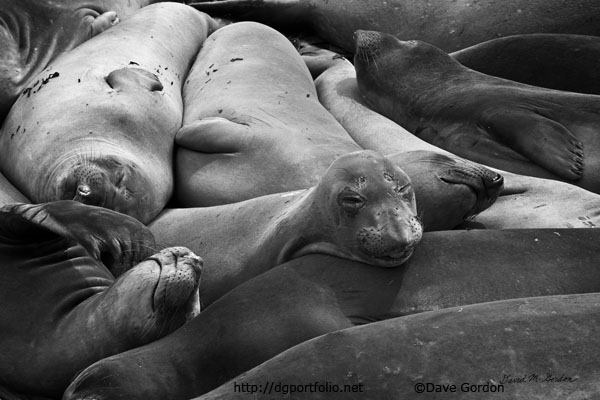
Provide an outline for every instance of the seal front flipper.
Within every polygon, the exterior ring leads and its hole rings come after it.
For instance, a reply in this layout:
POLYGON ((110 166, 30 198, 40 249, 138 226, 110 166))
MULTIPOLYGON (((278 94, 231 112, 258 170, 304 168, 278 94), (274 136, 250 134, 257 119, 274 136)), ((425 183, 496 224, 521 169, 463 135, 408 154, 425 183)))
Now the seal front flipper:
POLYGON ((142 223, 133 218, 114 211, 99 207, 85 205, 71 200, 64 200, 42 204, 13 204, 2 207, 1 211, 17 215, 34 224, 81 245, 87 250, 92 257, 101 262, 117 277, 155 252, 156 248, 154 236, 142 223))
POLYGON ((138 68, 123 68, 112 71, 105 79, 108 85, 115 90, 120 91, 132 88, 133 89, 145 89, 152 92, 155 91, 159 91, 163 90, 163 85, 156 75, 144 69, 138 68))
POLYGON ((93 37, 103 32, 118 23, 119 19, 116 12, 112 11, 108 11, 98 16, 86 16, 85 19, 91 19, 90 30, 90 37, 93 37))
POLYGON ((175 143, 180 146, 194 151, 206 153, 235 153, 240 151, 243 143, 248 134, 248 126, 244 124, 234 122, 224 118, 218 117, 210 117, 195 121, 182 127, 175 136, 175 143))
POLYGON ((564 126, 557 122, 532 111, 499 110, 490 115, 484 116, 483 128, 488 130, 501 141, 547 170, 567 180, 577 180, 581 178, 583 173, 583 143, 564 126))

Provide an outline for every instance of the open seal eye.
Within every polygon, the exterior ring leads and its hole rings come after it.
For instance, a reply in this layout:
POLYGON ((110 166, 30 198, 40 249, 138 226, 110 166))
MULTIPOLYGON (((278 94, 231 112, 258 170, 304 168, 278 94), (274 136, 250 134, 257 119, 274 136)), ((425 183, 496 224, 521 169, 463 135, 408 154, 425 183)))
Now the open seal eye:
POLYGON ((342 190, 338 196, 338 203, 342 208, 345 211, 350 214, 356 214, 360 209, 364 207, 366 203, 366 199, 362 196, 356 192, 346 187, 342 190))

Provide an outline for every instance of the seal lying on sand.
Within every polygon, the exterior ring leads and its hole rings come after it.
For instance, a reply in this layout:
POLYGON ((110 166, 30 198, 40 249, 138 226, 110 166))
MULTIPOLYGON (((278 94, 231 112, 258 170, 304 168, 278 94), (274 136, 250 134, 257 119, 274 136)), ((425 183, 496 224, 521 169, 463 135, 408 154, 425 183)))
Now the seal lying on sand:
POLYGON ((600 393, 598 382, 600 371, 596 357, 600 339, 595 333, 600 327, 600 322, 596 317, 600 303, 600 293, 583 295, 551 296, 502 301, 448 309, 389 320, 329 333, 294 347, 197 399, 268 399, 283 394, 282 385, 292 399, 418 399, 448 387, 442 398, 463 399, 468 391, 474 394, 473 398, 490 400, 500 398, 523 399, 539 398, 559 400, 576 393, 584 398, 596 398, 600 393), (309 389, 316 380, 321 387, 328 383, 336 389, 327 390, 309 389), (279 382, 279 388, 272 389, 279 382))
POLYGON ((74 199, 90 205, 102 206, 133 216, 143 222, 148 222, 162 210, 170 197, 173 185, 172 166, 173 139, 182 122, 181 85, 202 42, 215 26, 211 18, 183 4, 161 3, 148 6, 131 18, 59 57, 25 89, 11 110, 0 133, 0 146, 3 150, 0 168, 7 178, 32 201, 37 203, 66 199, 74 199))
POLYGON ((0 18, 0 125, 17 97, 29 83, 59 55, 76 47, 80 44, 104 31, 119 21, 126 20, 137 10, 157 0, 137 0, 125 2, 110 0, 75 1, 25 0, 14 1, 2 0, 0 4, 2 11, 0 18))
MULTIPOLYGON (((28 205, 9 205, 0 209, 0 265, 4 266, 0 279, 0 351, 2 355, 0 366, 0 385, 19 392, 59 398, 74 375, 79 371, 97 360, 153 341, 171 332, 198 314, 200 309, 198 289, 201 260, 187 249, 179 247, 164 250, 139 263, 116 279, 97 258, 105 248, 109 252, 130 252, 130 259, 136 259, 138 253, 149 252, 145 245, 153 245, 150 234, 137 220, 115 212, 66 200, 58 204, 28 205), (96 247, 96 251, 87 251, 91 247, 96 247)), ((122 254, 112 254, 111 259, 121 259, 122 254)))
MULTIPOLYGON (((537 228, 586 228, 600 225, 600 196, 570 184, 500 171, 504 179, 504 186, 497 201, 485 211, 470 218, 480 227, 484 226, 491 229, 537 228)), ((375 112, 366 106, 358 90, 355 69, 348 61, 337 59, 315 82, 320 101, 342 125, 357 143, 366 149, 379 151, 392 159, 398 159, 400 153, 422 150, 430 151, 457 159, 450 153, 434 146, 420 139, 389 119, 375 112)), ((420 214, 426 230, 438 230, 429 228, 428 214, 435 221, 443 221, 444 207, 425 207, 428 212, 420 214)), ((419 180, 412 176, 418 207, 422 207, 424 199, 419 196, 419 180)), ((400 165, 410 177, 413 172, 408 165, 400 165)), ((468 222, 465 226, 474 226, 468 222)))
POLYGON ((471 69, 490 75, 535 86, 567 91, 600 95, 600 70, 597 63, 600 58, 600 37, 594 36, 559 34, 530 34, 526 35, 517 35, 494 39, 449 54, 462 64, 471 69))
POLYGON ((414 192, 409 178, 401 169, 375 151, 361 151, 340 156, 329 168, 316 186, 302 191, 271 195, 227 205, 204 208, 166 210, 149 225, 160 245, 176 244, 186 246, 202 256, 206 263, 201 290, 203 303, 208 304, 239 284, 285 261, 311 253, 329 254, 382 267, 394 267, 403 263, 409 258, 422 235, 422 226, 417 216, 414 192))
POLYGON ((540 88, 485 75, 466 68, 440 49, 426 43, 414 41, 404 42, 390 35, 371 31, 357 31, 355 62, 358 86, 367 103, 375 110, 395 121, 420 138, 465 158, 511 172, 538 177, 564 180, 600 194, 600 97, 540 88))
POLYGON ((323 39, 350 52, 354 49, 352 35, 358 29, 376 30, 395 35, 404 40, 417 39, 430 42, 447 51, 454 51, 489 40, 504 36, 529 33, 566 33, 590 35, 600 35, 600 26, 596 23, 600 18, 600 4, 593 0, 579 0, 571 3, 558 0, 511 0, 500 2, 493 0, 480 0, 476 2, 451 2, 444 0, 434 0, 426 2, 418 0, 371 0, 367 3, 363 0, 326 1, 318 0, 207 0, 203 1, 192 1, 190 5, 213 16, 223 15, 238 19, 249 19, 286 29, 295 26, 305 30, 310 27, 323 39))

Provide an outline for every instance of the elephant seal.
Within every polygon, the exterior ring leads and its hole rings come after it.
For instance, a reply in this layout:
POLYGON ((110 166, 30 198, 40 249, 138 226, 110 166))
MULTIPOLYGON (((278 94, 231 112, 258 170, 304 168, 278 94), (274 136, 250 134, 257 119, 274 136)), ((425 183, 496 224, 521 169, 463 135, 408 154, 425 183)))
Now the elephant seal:
POLYGON ((600 71, 596 64, 600 56, 600 37, 594 36, 559 34, 528 34, 526 35, 516 35, 494 39, 451 53, 452 57, 468 68, 490 75, 535 86, 567 91, 600 95, 600 71))
POLYGON ((37 75, 41 73, 57 56, 72 49, 109 28, 119 21, 128 19, 136 10, 156 1, 152 0, 137 0, 125 2, 112 0, 74 1, 44 1, 24 0, 19 1, 1 0, 0 5, 2 12, 0 19, 0 124, 19 95, 37 75))
POLYGON ((140 223, 130 217, 111 211, 69 201, 58 204, 30 205, 15 204, 3 207, 0 211, 0 263, 3 267, 0 283, 0 299, 3 305, 0 311, 0 349, 3 361, 0 365, 0 384, 10 390, 38 396, 60 397, 76 373, 97 360, 153 341, 173 331, 198 314, 200 309, 198 290, 201 260, 187 249, 179 247, 166 249, 144 260, 115 279, 109 270, 87 250, 92 241, 100 248, 119 243, 122 251, 136 251, 136 246, 126 244, 140 240, 139 246, 147 242, 148 231, 139 233, 140 223))
MULTIPOLYGON (((573 185, 557 181, 520 175, 504 171, 499 171, 505 182, 496 203, 484 212, 472 214, 463 227, 485 227, 491 229, 546 228, 588 228, 600 225, 600 204, 598 195, 573 185)), ((456 159, 453 155, 418 138, 394 122, 367 107, 358 90, 354 66, 349 61, 337 59, 315 82, 320 101, 352 137, 359 144, 364 148, 381 152, 393 160, 397 160, 399 153, 407 154, 414 151, 429 151, 456 159)), ((431 226, 427 216, 431 216, 433 221, 442 221, 444 209, 441 202, 436 206, 424 205, 423 201, 435 199, 427 195, 420 197, 419 181, 409 165, 400 165, 411 176, 417 199, 417 206, 429 211, 420 215, 426 230, 441 230, 440 227, 431 226)), ((448 178, 440 175, 443 182, 448 178)))
POLYGON ((265 196, 233 204, 204 208, 166 210, 148 226, 164 247, 170 243, 186 246, 203 257, 206 263, 201 289, 203 304, 207 305, 237 285, 287 260, 311 253, 329 254, 382 267, 395 267, 405 262, 411 255, 422 235, 422 226, 418 218, 414 192, 409 178, 402 170, 380 154, 372 151, 361 151, 341 156, 331 164, 316 186, 302 191, 265 196))
POLYGON ((354 50, 352 36, 357 29, 377 30, 395 35, 404 40, 416 39, 429 42, 447 51, 454 51, 489 40, 504 36, 531 33, 567 33, 600 36, 600 27, 595 23, 600 17, 600 4, 592 0, 582 0, 566 3, 560 0, 514 0, 499 2, 492 0, 480 0, 476 2, 450 2, 443 0, 424 2, 417 0, 370 0, 368 4, 361 0, 330 1, 314 0, 207 0, 190 2, 191 6, 215 16, 223 15, 240 19, 249 19, 286 29, 295 26, 304 29, 311 28, 323 39, 350 52, 354 50))
POLYGON ((233 377, 248 367, 246 361, 260 350, 272 348, 281 342, 272 338, 273 332, 279 336, 284 331, 273 323, 282 319, 287 323, 296 310, 310 318, 318 315, 320 321, 299 321, 288 334, 292 340, 307 329, 341 329, 333 320, 345 324, 343 317, 357 324, 460 305, 530 296, 594 292, 600 290, 600 271, 597 267, 600 257, 597 246, 600 230, 566 230, 454 231, 424 233, 424 245, 416 247, 415 255, 401 267, 392 269, 374 268, 364 264, 332 256, 312 254, 291 260, 251 279, 228 293, 204 310, 202 314, 184 327, 163 339, 140 348, 99 361, 78 376, 67 392, 66 399, 95 398, 186 398, 203 393, 225 376, 233 377), (312 296, 309 291, 297 290, 299 285, 318 288, 329 296, 312 296), (256 308, 266 301, 273 313, 258 314, 256 308), (249 329, 245 323, 239 322, 240 315, 253 321, 255 328, 249 329), (240 296, 244 304, 233 304, 231 299, 240 296), (307 298, 319 300, 308 305, 307 298), (224 329, 231 324, 239 329, 224 329), (284 300, 278 298, 282 293, 284 300))
POLYGON ((214 21, 190 7, 175 3, 161 3, 145 7, 134 16, 56 59, 23 92, 11 110, 0 133, 0 145, 5 153, 0 162, 0 170, 32 201, 38 203, 66 199, 74 199, 90 205, 103 206, 132 216, 147 223, 163 209, 172 192, 172 157, 174 136, 181 125, 182 113, 181 85, 203 40, 214 27, 214 21))
POLYGON ((4 175, 0 173, 0 207, 7 204, 20 202, 24 203, 28 203, 29 201, 24 195, 13 186, 11 182, 8 181, 4 175))
POLYGON ((310 73, 294 47, 286 37, 269 27, 251 21, 225 26, 209 37, 199 53, 183 88, 184 112, 183 126, 176 136, 176 195, 178 204, 187 207, 204 207, 241 201, 268 194, 307 188, 313 186, 333 161, 343 154, 362 150, 319 103, 310 73))
POLYGON ((275 274, 251 280, 237 287, 207 308, 196 318, 178 330, 158 341, 96 362, 80 373, 65 392, 63 400, 128 398, 149 400, 188 398, 207 392, 239 374, 299 343, 328 332, 353 326, 339 309, 330 290, 315 284, 299 276, 275 274))
POLYGON ((594 192, 600 193, 600 134, 600 97, 596 96, 540 88, 482 74, 467 68, 435 46, 416 41, 404 42, 390 35, 372 31, 357 31, 355 62, 358 87, 369 106, 396 122, 420 138, 465 158, 514 173, 566 181, 594 192))
POLYGON ((409 399, 432 398, 457 399, 474 398, 491 400, 500 398, 521 399, 543 398, 556 400, 568 398, 596 398, 600 393, 600 371, 596 356, 600 341, 597 333, 600 323, 596 317, 600 306, 600 294, 537 297, 479 304, 403 317, 333 332, 300 344, 245 373, 195 400, 240 399, 268 399, 279 396, 292 399, 409 399))
MULTIPOLYGON (((286 38, 269 27, 254 23, 236 23, 220 29, 207 40, 194 64, 184 87, 184 125, 177 135, 176 178, 177 206, 211 206, 237 202, 264 195, 309 187, 317 184, 319 178, 339 155, 362 150, 318 101, 313 82, 301 58, 286 38)), ((426 229, 451 229, 464 218, 487 207, 495 198, 501 178, 481 168, 478 175, 473 173, 479 167, 440 158, 432 159, 420 154, 421 170, 416 171, 414 185, 420 212, 426 219, 426 229), (447 217, 441 216, 437 207, 440 203, 445 204, 447 217)), ((417 155, 410 160, 393 159, 398 166, 410 168, 417 155)))

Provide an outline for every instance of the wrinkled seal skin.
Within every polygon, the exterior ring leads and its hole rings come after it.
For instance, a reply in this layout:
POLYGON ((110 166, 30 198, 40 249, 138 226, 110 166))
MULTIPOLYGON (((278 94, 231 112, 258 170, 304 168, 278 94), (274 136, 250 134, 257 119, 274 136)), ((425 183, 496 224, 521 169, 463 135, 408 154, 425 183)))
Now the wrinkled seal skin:
POLYGON ((272 274, 265 278, 251 280, 234 289, 205 310, 196 318, 172 334, 156 342, 102 360, 92 365, 78 375, 65 392, 63 400, 90 398, 99 399, 136 399, 153 400, 188 398, 207 392, 237 375, 297 344, 328 332, 352 326, 339 309, 330 290, 319 286, 297 275, 293 276, 282 285, 282 275, 272 274))
POLYGON ((178 204, 188 207, 210 206, 236 202, 268 194, 308 188, 314 185, 333 161, 342 154, 362 150, 319 103, 311 76, 302 59, 287 38, 271 28, 251 21, 225 26, 209 37, 203 46, 190 72, 183 90, 185 108, 183 126, 176 138, 178 148, 176 156, 176 192, 178 204))
POLYGON ((69 51, 85 41, 101 33, 120 21, 126 20, 138 9, 157 1, 155 0, 136 0, 127 2, 111 0, 63 0, 55 1, 45 0, 41 1, 27 0, 14 1, 10 0, 1 0, 0 6, 0 123, 3 121, 11 106, 28 84, 60 54, 69 51))
POLYGON ((0 279, 0 351, 2 355, 0 366, 0 384, 10 390, 39 396, 60 397, 76 373, 97 360, 153 341, 173 331, 199 313, 199 286, 201 260, 186 248, 169 248, 142 261, 116 279, 88 248, 92 244, 100 248, 110 246, 110 241, 129 244, 117 250, 124 252, 148 251, 143 244, 152 244, 150 232, 139 232, 140 223, 132 218, 115 212, 68 201, 57 204, 4 206, 0 211, 0 265, 4 266, 0 279), (72 235, 82 236, 80 244, 72 235))
POLYGON ((418 39, 432 43, 447 51, 453 51, 503 36, 531 33, 565 33, 589 35, 600 35, 600 27, 596 22, 600 17, 600 4, 593 0, 581 0, 569 2, 558 0, 513 0, 500 2, 495 0, 482 0, 475 2, 451 2, 444 0, 436 0, 425 2, 418 0, 352 0, 338 1, 316 0, 209 0, 205 1, 192 1, 190 5, 213 16, 224 15, 238 19, 249 19, 287 29, 292 25, 311 28, 323 39, 350 52, 354 49, 352 35, 358 29, 376 30, 395 35, 404 40, 418 39))
MULTIPOLYGON (((355 390, 339 393, 297 392, 289 395, 289 399, 419 399, 432 393, 416 393, 415 384, 456 385, 456 392, 443 393, 443 399, 495 399, 499 398, 522 399, 542 398, 556 400, 568 398, 575 393, 583 398, 596 398, 600 393, 600 371, 597 360, 600 339, 596 333, 600 326, 597 316, 600 305, 600 294, 553 296, 511 300, 448 309, 384 321, 327 334, 294 347, 195 400, 247 399, 250 394, 234 390, 234 385, 265 385, 269 383, 305 384, 316 381, 336 383, 343 391, 344 385, 356 385, 355 390), (460 388, 464 382, 475 385, 488 385, 487 393, 481 388, 476 392, 466 393, 460 388), (522 382, 508 381, 532 375, 538 375, 538 380, 522 382), (489 386, 503 384, 504 393, 490 393, 489 386), (549 375, 562 380, 548 381, 549 375)), ((257 399, 269 399, 274 397, 257 390, 251 396, 257 399)))
POLYGON ((600 96, 595 96, 540 88, 486 75, 466 68, 440 49, 426 43, 415 41, 403 42, 392 36, 375 31, 357 31, 355 62, 359 90, 369 105, 375 110, 393 120, 417 136, 462 157, 494 167, 520 174, 566 181, 594 192, 600 193, 600 96))
POLYGON ((149 225, 159 244, 165 246, 175 244, 186 246, 203 257, 206 263, 201 289, 203 305, 207 305, 241 283, 285 261, 311 253, 329 254, 382 267, 394 267, 403 263, 409 258, 422 235, 422 226, 418 218, 414 192, 409 178, 401 169, 378 153, 370 151, 362 151, 341 156, 330 166, 316 186, 302 191, 270 195, 228 205, 200 208, 167 210, 149 225))
POLYGON ((0 169, 15 186, 34 202, 45 202, 64 199, 73 199, 87 204, 106 207, 148 222, 162 210, 171 194, 173 185, 172 168, 173 139, 182 122, 181 86, 188 70, 202 42, 215 26, 211 18, 183 4, 163 3, 147 6, 131 18, 59 57, 30 84, 12 108, 0 134, 0 144, 5 154, 0 161, 0 169))
POLYGON ((364 264, 325 255, 308 255, 290 261, 258 276, 234 289, 205 310, 188 325, 161 340, 148 345, 98 362, 79 375, 67 392, 66 400, 89 398, 105 399, 136 398, 185 398, 201 393, 227 375, 221 370, 230 371, 232 376, 249 367, 240 361, 281 343, 281 339, 272 337, 282 333, 280 321, 285 325, 296 311, 312 320, 299 320, 287 334, 290 340, 296 340, 298 331, 305 333, 307 329, 341 329, 334 321, 342 321, 344 316, 355 325, 403 315, 480 302, 538 295, 593 292, 600 290, 600 271, 597 267, 600 257, 597 251, 598 232, 594 230, 561 230, 559 237, 551 230, 514 230, 510 231, 483 231, 479 233, 459 231, 425 233, 426 246, 418 246, 413 257, 399 269, 376 269, 364 264), (253 328, 240 321, 242 317, 253 320, 253 328), (508 261, 522 256, 526 258, 525 264, 508 261), (262 314, 257 311, 266 303, 268 311, 262 314), (464 253, 474 250, 476 256, 466 257, 464 253), (320 288, 317 296, 312 295, 314 288, 320 288), (243 299, 243 303, 234 303, 232 299, 243 299), (224 329, 230 324, 239 328, 224 329))
MULTIPOLYGON (((465 223, 467 227, 486 227, 490 229, 540 228, 585 228, 600 226, 600 197, 596 194, 570 184, 556 181, 514 174, 506 171, 499 171, 504 179, 504 185, 496 203, 484 212, 471 217, 474 223, 465 223)), ((429 151, 456 159, 453 155, 418 138, 394 122, 367 107, 358 90, 355 70, 352 64, 345 60, 336 59, 334 64, 321 74, 315 82, 320 101, 362 148, 379 151, 395 161, 400 153, 406 154, 413 151, 429 151)), ((449 214, 442 215, 444 207, 424 206, 424 201, 431 201, 437 198, 428 196, 420 197, 420 178, 412 172, 410 165, 401 165, 413 182, 420 216, 426 230, 438 230, 432 228, 430 220, 436 223, 450 218, 449 214)), ((456 201, 459 197, 448 198, 456 201)), ((438 171, 438 176, 445 176, 438 171)))
POLYGON ((455 52, 450 55, 466 67, 486 74, 536 86, 559 90, 591 94, 600 94, 600 70, 597 63, 600 58, 600 37, 594 36, 559 34, 530 34, 510 36, 491 40, 455 52))

